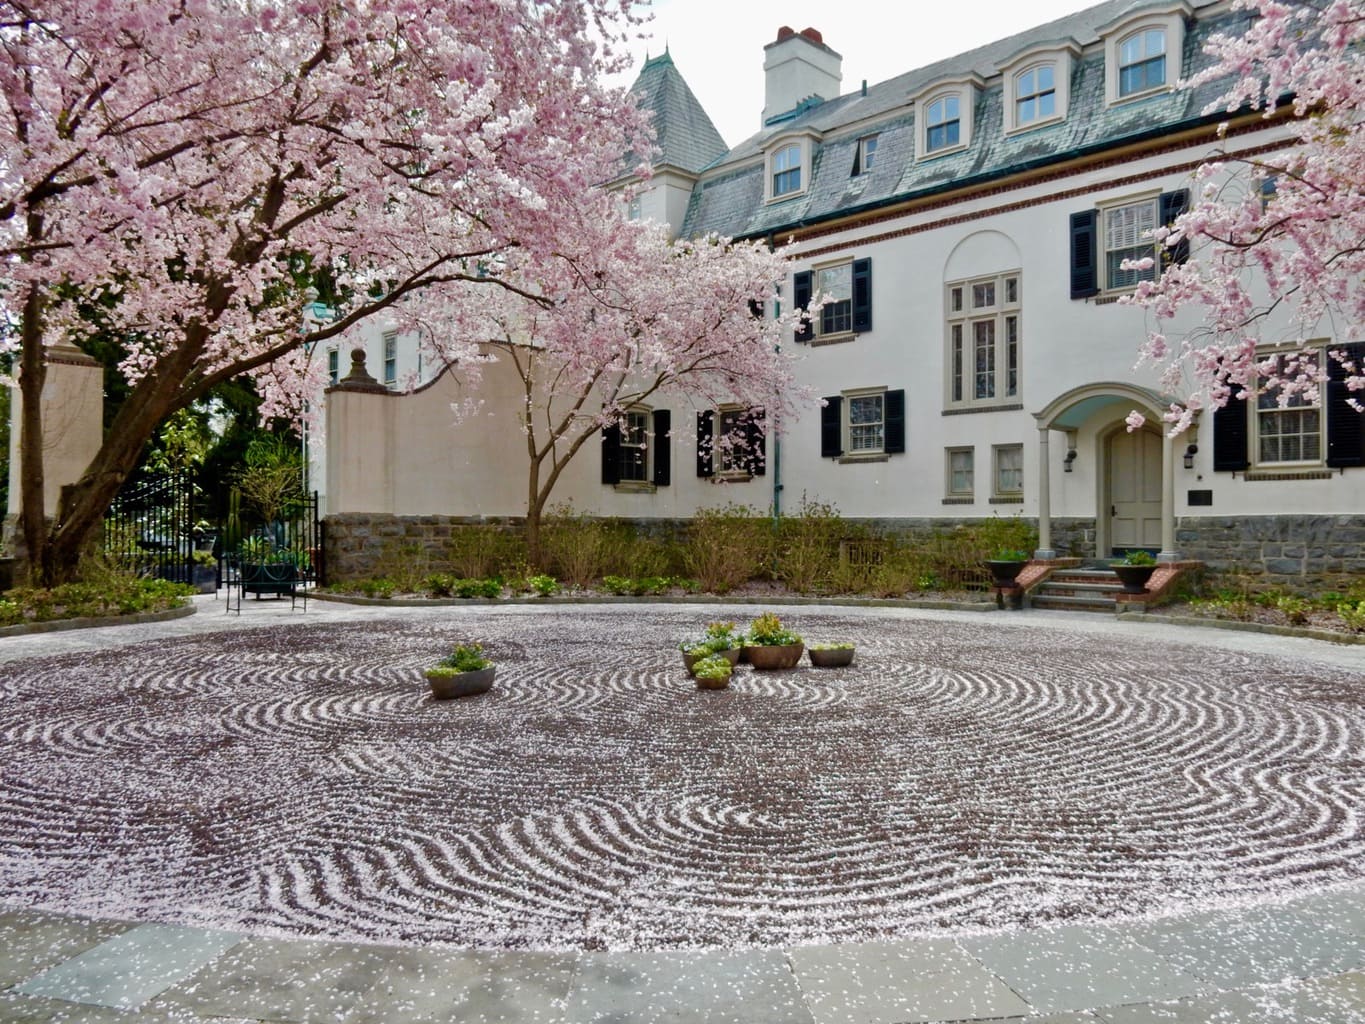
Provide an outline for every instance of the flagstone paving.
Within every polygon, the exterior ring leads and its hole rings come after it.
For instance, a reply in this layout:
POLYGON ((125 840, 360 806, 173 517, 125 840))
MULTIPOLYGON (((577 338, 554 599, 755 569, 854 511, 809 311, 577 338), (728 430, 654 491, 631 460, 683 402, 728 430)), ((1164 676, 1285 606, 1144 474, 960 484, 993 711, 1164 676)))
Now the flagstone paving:
MULTIPOLYGON (((1244 901, 1239 906, 1109 922, 1053 925, 860 943, 783 944, 761 949, 644 950, 631 952, 482 950, 319 941, 189 926, 192 910, 175 923, 100 920, 70 913, 0 903, 0 1021, 183 1024, 271 1021, 410 1022, 437 1021, 766 1022, 901 1024, 989 1020, 1036 1024, 1213 1024, 1365 1024, 1365 882, 1353 881, 1244 901)), ((395 610, 341 608, 316 602, 292 616, 267 602, 229 618, 205 600, 197 616, 174 622, 0 640, 0 662, 61 653, 99 652, 144 641, 260 628, 275 623, 356 623, 393 617, 395 610)), ((1202 645, 1210 652, 1264 653, 1362 672, 1362 651, 1280 638, 1207 636, 1186 629, 1025 612, 1006 620, 1063 631, 1202 645)), ((953 612, 905 614, 954 622, 953 612)), ((986 625, 978 614, 960 619, 986 625)))

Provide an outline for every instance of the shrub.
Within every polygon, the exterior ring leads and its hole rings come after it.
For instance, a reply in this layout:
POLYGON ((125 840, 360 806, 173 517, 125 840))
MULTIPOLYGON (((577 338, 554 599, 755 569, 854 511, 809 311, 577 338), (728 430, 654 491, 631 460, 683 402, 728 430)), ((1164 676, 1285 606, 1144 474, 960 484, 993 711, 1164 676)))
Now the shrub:
POLYGON ((687 571, 695 577, 701 589, 718 594, 727 592, 759 575, 768 563, 772 542, 771 527, 766 517, 760 517, 752 508, 731 503, 719 508, 699 510, 690 523, 683 552, 683 562, 687 571))
POLYGON ((540 596, 551 596, 559 592, 560 586, 557 580, 552 576, 545 574, 538 574, 527 577, 524 581, 524 589, 534 592, 540 596))
POLYGON ((427 593, 436 598, 448 597, 452 595, 455 582, 455 577, 447 573, 437 573, 428 576, 424 583, 424 588, 427 593))
POLYGON ((575 587, 588 587, 603 574, 607 545, 606 538, 607 524, 583 514, 575 513, 569 504, 556 507, 542 522, 542 550, 546 559, 562 580, 575 587))
POLYGON ((1309 601, 1292 594, 1281 594, 1276 597, 1275 607, 1284 614, 1291 625, 1305 625, 1308 621, 1308 617, 1312 607, 1309 601))
POLYGON ((833 588, 835 574, 841 562, 841 549, 847 530, 834 505, 809 500, 804 493, 796 515, 782 518, 778 530, 775 575, 794 590, 803 593, 827 592, 833 588))
POLYGON ((378 578, 368 578, 359 580, 354 583, 354 588, 364 596, 370 598, 390 599, 397 590, 397 586, 393 580, 382 577, 378 578))
POLYGON ((496 598, 501 596, 503 585, 501 580, 497 578, 487 579, 455 579, 452 584, 452 590, 455 596, 461 598, 496 598))
POLYGON ((159 579, 139 578, 127 573, 104 571, 95 579, 62 584, 52 588, 17 588, 10 591, 0 601, 0 625, 12 625, 33 621, 50 621, 69 618, 118 616, 171 609, 183 605, 186 599, 197 591, 192 587, 159 579))
POLYGON ((489 667, 494 663, 484 655, 482 646, 477 643, 457 645, 451 653, 442 659, 428 672, 438 674, 455 674, 481 670, 489 667))
POLYGON ((1365 599, 1357 603, 1341 603, 1336 610, 1337 614, 1347 628, 1354 632, 1365 632, 1365 599))
POLYGON ((701 659, 693 665, 692 672, 696 678, 712 680, 729 678, 733 670, 728 659, 718 655, 711 655, 701 659))
POLYGON ((516 532, 510 529, 492 526, 454 526, 444 545, 444 556, 454 577, 482 579, 499 575, 510 576, 513 568, 526 559, 525 540, 516 532))
POLYGON ((376 562, 376 577, 391 581, 396 591, 407 593, 419 593, 423 591, 425 582, 431 575, 431 557, 421 544, 414 542, 388 542, 376 562))
POLYGON ((623 577, 637 579, 668 577, 677 568, 678 556, 674 546, 662 540, 641 532, 632 525, 621 523, 603 523, 600 528, 602 571, 623 577))

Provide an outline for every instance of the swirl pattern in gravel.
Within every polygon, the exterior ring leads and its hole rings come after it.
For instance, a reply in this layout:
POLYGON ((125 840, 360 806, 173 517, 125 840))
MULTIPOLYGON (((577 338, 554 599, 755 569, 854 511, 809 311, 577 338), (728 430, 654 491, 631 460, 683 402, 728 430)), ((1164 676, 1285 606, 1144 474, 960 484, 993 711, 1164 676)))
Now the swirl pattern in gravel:
POLYGON ((741 666, 729 691, 699 693, 684 673, 674 642, 695 633, 714 609, 430 616, 345 626, 292 626, 141 645, 91 656, 36 659, 0 666, 4 716, 0 729, 0 900, 102 916, 209 924, 254 932, 486 947, 653 949, 842 941, 1173 910, 1365 877, 1365 672, 1051 628, 792 613, 787 619, 808 637, 856 639, 859 659, 851 669, 760 674, 741 666), (499 665, 496 689, 480 698, 430 701, 419 671, 456 642, 481 639, 499 665))

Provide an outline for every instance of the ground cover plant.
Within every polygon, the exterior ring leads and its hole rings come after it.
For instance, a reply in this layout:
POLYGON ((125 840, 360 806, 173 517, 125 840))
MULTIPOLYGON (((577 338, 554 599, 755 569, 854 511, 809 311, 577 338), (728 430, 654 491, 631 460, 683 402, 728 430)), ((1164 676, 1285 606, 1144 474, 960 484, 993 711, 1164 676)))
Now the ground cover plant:
POLYGON ((23 587, 12 589, 0 596, 0 627, 75 618, 120 616, 167 610, 183 606, 196 592, 194 586, 110 572, 84 582, 60 584, 51 588, 23 587))

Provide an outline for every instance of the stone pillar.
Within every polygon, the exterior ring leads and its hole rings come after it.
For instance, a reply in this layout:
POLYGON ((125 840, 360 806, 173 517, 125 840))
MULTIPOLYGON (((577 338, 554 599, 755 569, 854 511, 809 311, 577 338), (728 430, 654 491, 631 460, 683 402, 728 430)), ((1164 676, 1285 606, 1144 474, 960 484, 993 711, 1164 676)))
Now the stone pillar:
POLYGON ((1175 545, 1174 493, 1175 463, 1176 455, 1174 439, 1167 433, 1163 432, 1162 439, 1162 483, 1161 506, 1161 550, 1157 557, 1158 562, 1177 562, 1182 559, 1175 545))
POLYGON ((1049 428, 1045 426, 1039 426, 1038 515, 1039 545, 1033 556, 1036 559, 1053 559, 1057 557, 1051 542, 1050 501, 1049 428))
MULTIPOLYGON (((44 511, 49 517, 55 515, 62 487, 78 481, 99 451, 103 438, 103 369, 98 362, 72 346, 53 346, 48 349, 46 374, 42 396, 44 471, 44 511)), ((21 479, 20 452, 22 421, 22 396, 18 387, 13 387, 11 398, 11 418, 8 513, 16 516, 21 510, 21 479)))
POLYGON ((393 512, 393 490, 391 477, 393 456, 393 393, 366 371, 364 348, 352 349, 352 366, 347 376, 326 391, 326 465, 328 514, 393 512))

